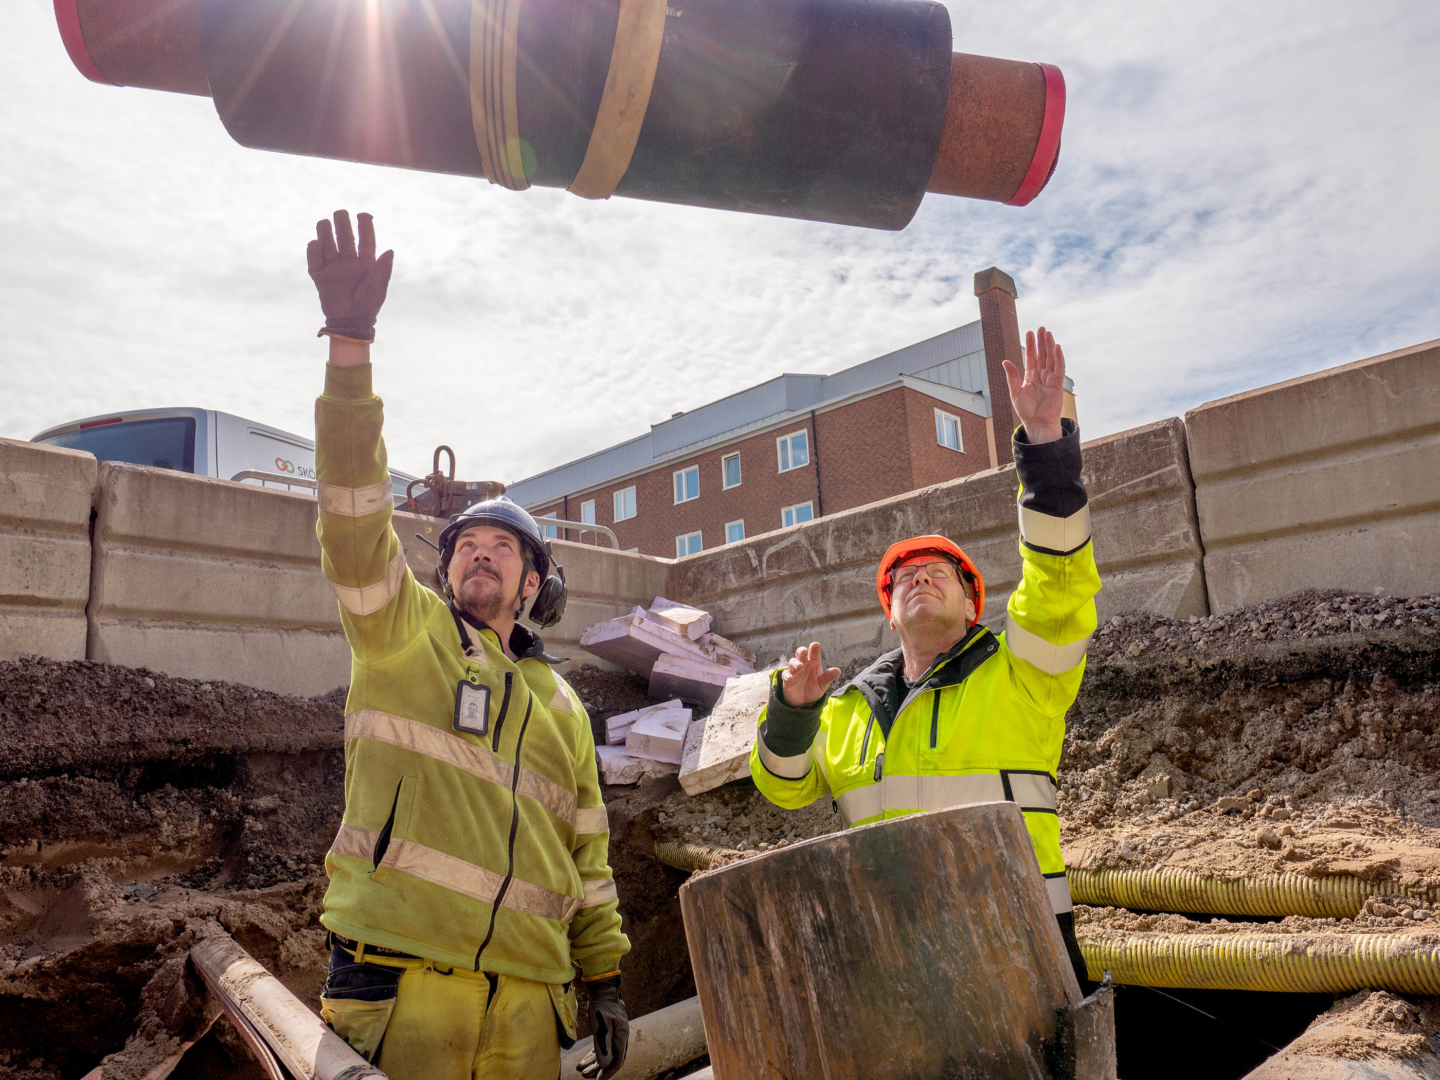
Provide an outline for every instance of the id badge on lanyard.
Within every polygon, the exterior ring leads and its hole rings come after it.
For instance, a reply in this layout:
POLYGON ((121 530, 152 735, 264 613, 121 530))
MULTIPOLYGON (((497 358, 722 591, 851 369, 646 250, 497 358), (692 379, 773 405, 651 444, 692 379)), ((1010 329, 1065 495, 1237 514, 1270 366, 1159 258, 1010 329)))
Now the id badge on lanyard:
POLYGON ((453 724, 456 730, 479 736, 488 735, 488 719, 490 699, 490 687, 466 680, 461 680, 457 686, 453 724))

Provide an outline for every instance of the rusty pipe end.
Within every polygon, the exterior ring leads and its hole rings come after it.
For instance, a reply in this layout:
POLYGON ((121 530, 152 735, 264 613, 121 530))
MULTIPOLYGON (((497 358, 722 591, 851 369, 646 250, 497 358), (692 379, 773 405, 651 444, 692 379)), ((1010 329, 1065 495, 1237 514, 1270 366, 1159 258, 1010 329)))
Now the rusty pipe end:
POLYGON ((56 19, 65 48, 76 68, 92 82, 146 88, 210 97, 210 91, 201 53, 198 0, 54 0, 56 19))
POLYGON ((1065 106, 1065 84, 1058 67, 954 52, 946 116, 936 160, 927 191, 1025 206, 1043 189, 1053 172, 1058 158, 1065 106))

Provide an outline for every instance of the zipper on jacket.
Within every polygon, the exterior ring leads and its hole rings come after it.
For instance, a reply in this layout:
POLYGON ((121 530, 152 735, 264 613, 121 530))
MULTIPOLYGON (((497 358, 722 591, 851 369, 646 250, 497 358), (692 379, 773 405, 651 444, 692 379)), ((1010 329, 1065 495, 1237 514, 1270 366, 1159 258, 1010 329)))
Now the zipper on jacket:
POLYGON ((868 756, 868 744, 870 739, 871 731, 876 721, 872 712, 871 716, 867 724, 862 744, 861 753, 861 762, 862 768, 868 756))
MULTIPOLYGON (((506 715, 512 692, 513 672, 506 672, 505 677, 505 688, 492 735, 492 750, 499 751, 501 728, 506 715)), ((517 748, 517 764, 518 762, 518 746, 517 748)))
POLYGON ((404 782, 402 777, 400 784, 398 784, 391 810, 388 818, 377 838, 375 846, 372 852, 372 862, 377 869, 388 848, 392 835, 394 823, 398 807, 398 799, 404 782))
POLYGON ((942 690, 936 689, 934 692, 931 729, 930 734, 930 749, 937 749, 938 733, 938 725, 940 701, 942 690))
MULTIPOLYGON (((518 784, 520 776, 521 750, 533 707, 534 698, 532 693, 527 700, 527 707, 517 739, 511 785, 512 803, 512 813, 507 850, 507 871, 492 903, 492 911, 486 936, 476 953, 474 969, 478 973, 481 956, 493 937, 498 912, 514 877, 514 852, 518 831, 519 818, 518 809, 518 784)), ((510 676, 507 672, 507 701, 508 696, 510 676)))
POLYGON ((883 773, 884 751, 880 751, 877 755, 876 763, 873 776, 874 781, 878 783, 882 779, 883 773))

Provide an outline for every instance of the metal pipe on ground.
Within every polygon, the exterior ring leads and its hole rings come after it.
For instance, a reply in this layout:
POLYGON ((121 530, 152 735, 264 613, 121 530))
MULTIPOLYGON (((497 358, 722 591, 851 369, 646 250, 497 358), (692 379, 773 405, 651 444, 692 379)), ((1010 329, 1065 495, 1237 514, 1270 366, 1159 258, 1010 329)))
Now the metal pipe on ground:
MULTIPOLYGON (((679 1068, 705 1055, 707 1051, 704 1029, 698 997, 693 997, 631 1020, 630 1040, 625 1063, 612 1080, 652 1080, 670 1070, 679 1068)), ((575 1067, 592 1046, 592 1040, 587 1038, 577 1042, 562 1058, 561 1077, 575 1076, 575 1067)))
POLYGON ((949 12, 931 0, 773 0, 759 7, 744 0, 631 0, 577 7, 572 0, 518 0, 508 10, 490 0, 405 0, 361 9, 348 0, 53 0, 62 37, 74 65, 92 81, 211 96, 231 137, 252 148, 480 177, 514 190, 549 185, 595 200, 620 196, 885 229, 903 229, 927 192, 1025 205, 1045 187, 1058 159, 1065 107, 1064 79, 1054 66, 953 52, 949 12))
MULTIPOLYGON (((199 942, 190 949, 190 959, 208 988, 219 999, 226 1014, 238 1021, 243 1035, 259 1035, 268 1051, 298 1080, 384 1080, 385 1074, 358 1055, 298 998, 226 934, 219 934, 199 942)), ((270 1072, 261 1047, 252 1047, 270 1072)))

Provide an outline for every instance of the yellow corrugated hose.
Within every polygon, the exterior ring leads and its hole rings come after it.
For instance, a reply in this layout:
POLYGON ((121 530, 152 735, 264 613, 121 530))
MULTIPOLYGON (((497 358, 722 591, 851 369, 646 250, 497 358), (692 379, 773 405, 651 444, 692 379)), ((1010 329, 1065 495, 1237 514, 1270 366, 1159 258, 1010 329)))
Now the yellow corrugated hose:
POLYGON ((1416 942, 1414 935, 1402 933, 1352 934, 1325 934, 1323 942, 1290 935, 1254 933, 1212 934, 1168 934, 1138 933, 1110 939, 1086 939, 1083 923, 1076 929, 1090 977, 1097 982, 1107 970, 1117 983, 1158 987, 1296 992, 1347 992, 1366 988, 1421 995, 1440 995, 1440 944, 1416 942))
MULTIPOLYGON (((1105 939, 1087 939, 1083 922, 1076 927, 1090 977, 1098 982, 1108 970, 1117 983, 1176 988, 1338 993, 1368 988, 1421 995, 1440 995, 1440 944, 1420 943, 1412 933, 1333 933, 1296 935, 1243 931, 1221 934, 1120 933, 1105 939)), ((1198 914, 1353 918, 1370 896, 1431 899, 1437 894, 1407 890, 1390 881, 1370 883, 1349 875, 1311 877, 1294 874, 1267 874, 1224 881, 1180 868, 1087 871, 1071 868, 1068 875, 1073 900, 1079 904, 1198 914)), ((688 871, 707 869, 716 856, 733 854, 701 844, 657 843, 655 856, 665 864, 688 871)))
POLYGON ((1071 868, 1067 874, 1073 901, 1080 904, 1124 907, 1141 910, 1230 915, 1271 916, 1297 915, 1313 917, 1352 918, 1362 909, 1367 898, 1372 896, 1435 899, 1438 891, 1409 891, 1390 881, 1370 883, 1350 875, 1315 877, 1296 874, 1263 874, 1226 881, 1181 868, 1093 871, 1071 868))

